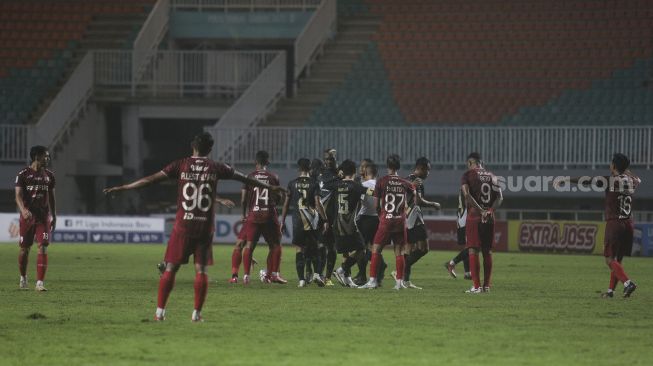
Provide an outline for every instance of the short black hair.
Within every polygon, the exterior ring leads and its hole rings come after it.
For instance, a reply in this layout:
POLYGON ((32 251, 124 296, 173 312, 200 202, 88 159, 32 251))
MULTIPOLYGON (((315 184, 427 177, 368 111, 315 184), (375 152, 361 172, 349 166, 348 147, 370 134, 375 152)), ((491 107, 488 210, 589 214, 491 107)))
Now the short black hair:
POLYGON ((347 159, 341 163, 340 168, 345 176, 351 176, 355 174, 356 172, 356 163, 349 159, 347 159))
POLYGON ((424 157, 421 157, 417 159, 415 165, 417 167, 422 167, 426 169, 430 163, 430 161, 428 158, 424 157))
POLYGON ((35 145, 37 146, 32 146, 30 150, 30 157, 32 162, 34 162, 38 156, 44 155, 48 150, 47 147, 40 145, 35 145))
POLYGON ((376 177, 378 173, 378 166, 374 163, 373 162, 366 166, 366 174, 372 175, 372 176, 376 177))
POLYGON ((309 159, 305 158, 301 158, 297 161, 297 165, 300 171, 305 172, 310 172, 311 168, 311 162, 309 159))
POLYGON ((257 152, 255 156, 256 163, 260 165, 265 166, 269 164, 269 155, 267 151, 261 150, 257 152))
POLYGON ((480 163, 481 161, 481 157, 480 153, 476 152, 472 152, 467 156, 467 160, 473 160, 477 163, 480 163))
POLYGON ((213 138, 211 134, 207 132, 203 132, 195 136, 194 137, 191 143, 192 147, 197 150, 200 155, 208 155, 212 149, 214 142, 213 138))
POLYGON ((616 169, 620 174, 624 172, 628 168, 630 164, 630 160, 629 159, 626 155, 619 153, 615 153, 612 158, 612 163, 616 169))
POLYGON ((310 175, 314 177, 316 177, 320 174, 324 167, 322 160, 316 158, 311 161, 310 168, 310 175))
POLYGON ((393 154, 389 156, 388 155, 386 162, 388 168, 394 170, 399 170, 400 168, 400 158, 397 154, 393 154))
POLYGON ((374 163, 372 159, 368 158, 364 158, 363 160, 362 158, 361 165, 369 165, 374 163))

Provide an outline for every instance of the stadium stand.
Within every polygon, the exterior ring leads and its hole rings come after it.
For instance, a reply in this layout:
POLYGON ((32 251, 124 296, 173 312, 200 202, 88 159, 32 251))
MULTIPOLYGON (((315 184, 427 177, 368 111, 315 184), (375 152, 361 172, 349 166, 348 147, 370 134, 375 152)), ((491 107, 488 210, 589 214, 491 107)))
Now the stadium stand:
MULTIPOLYGON (((550 124, 645 123, 651 120, 653 96, 651 87, 653 44, 653 3, 646 0, 555 1, 533 0, 518 2, 505 0, 453 2, 449 1, 409 0, 400 3, 390 0, 339 1, 339 14, 346 25, 347 19, 366 19, 369 24, 379 24, 367 42, 358 46, 363 49, 342 80, 334 83, 321 103, 308 114, 303 125, 343 125, 504 124, 535 125, 550 124)), ((303 92, 311 93, 310 77, 303 92)))
POLYGON ((34 122, 45 109, 61 85, 89 49, 129 48, 154 1, 155 0, 102 0, 94 1, 70 0, 59 2, 48 0, 33 0, 31 1, 3 1, 0 5, 0 123, 15 124, 34 122))

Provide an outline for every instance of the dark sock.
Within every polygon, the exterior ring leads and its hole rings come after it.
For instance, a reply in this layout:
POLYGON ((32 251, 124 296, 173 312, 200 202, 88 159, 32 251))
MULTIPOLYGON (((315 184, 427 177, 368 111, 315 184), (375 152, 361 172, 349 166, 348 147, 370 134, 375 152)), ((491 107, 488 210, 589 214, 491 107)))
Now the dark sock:
POLYGON ((463 261, 467 258, 468 258, 467 249, 468 248, 465 248, 463 249, 451 260, 455 263, 453 264, 457 264, 463 261))
POLYGON ((298 278, 301 282, 301 280, 305 280, 305 266, 306 268, 305 256, 303 252, 297 252, 296 255, 296 267, 298 278))
POLYGON ((345 273, 346 277, 350 277, 351 275, 351 269, 353 265, 357 262, 355 258, 353 257, 347 257, 344 261, 342 265, 342 267, 345 273))
POLYGON ((406 281, 410 281, 410 276, 411 272, 412 264, 410 257, 411 257, 412 253, 408 255, 404 255, 404 268, 403 279, 406 281))
POLYGON ((337 259, 337 254, 334 248, 330 248, 328 251, 327 256, 327 266, 326 271, 327 269, 326 276, 328 278, 330 278, 334 270, 337 259))
POLYGON ((324 267, 326 256, 326 249, 327 248, 323 247, 318 250, 316 256, 315 269, 315 273, 317 273, 321 275, 319 276, 323 276, 324 267))
POLYGON ((357 265, 359 273, 358 273, 356 277, 365 277, 366 269, 368 260, 367 256, 367 252, 365 252, 360 255, 357 261, 357 265))

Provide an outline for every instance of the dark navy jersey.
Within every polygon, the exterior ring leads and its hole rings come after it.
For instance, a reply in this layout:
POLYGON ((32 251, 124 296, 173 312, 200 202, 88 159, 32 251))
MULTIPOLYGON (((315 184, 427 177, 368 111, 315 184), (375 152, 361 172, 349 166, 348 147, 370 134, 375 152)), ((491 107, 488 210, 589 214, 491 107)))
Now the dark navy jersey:
POLYGON ((335 200, 331 198, 333 198, 333 192, 329 188, 334 186, 340 179, 337 175, 335 171, 331 170, 325 170, 319 175, 318 179, 320 190, 320 194, 319 192, 321 202, 326 212, 327 218, 330 224, 333 224, 335 208, 335 200))
MULTIPOLYGON (((334 231, 335 236, 346 236, 354 234, 357 230, 356 225, 356 218, 359 206, 365 194, 369 191, 359 183, 352 180, 341 180, 327 187, 333 192, 333 199, 336 203, 334 213, 335 218, 334 231)), ((374 192, 369 189, 370 196, 374 192)))
POLYGON ((424 225, 424 221, 422 212, 420 207, 417 203, 417 194, 424 198, 424 189, 423 180, 414 174, 410 174, 406 179, 414 185, 416 194, 409 197, 407 208, 407 228, 411 229, 417 226, 424 225))
POLYGON ((319 186, 316 179, 309 177, 299 177, 289 182, 288 187, 290 205, 294 208, 292 216, 293 220, 293 227, 298 228, 300 227, 307 231, 316 229, 318 224, 318 216, 315 204, 315 198, 319 196, 319 186))

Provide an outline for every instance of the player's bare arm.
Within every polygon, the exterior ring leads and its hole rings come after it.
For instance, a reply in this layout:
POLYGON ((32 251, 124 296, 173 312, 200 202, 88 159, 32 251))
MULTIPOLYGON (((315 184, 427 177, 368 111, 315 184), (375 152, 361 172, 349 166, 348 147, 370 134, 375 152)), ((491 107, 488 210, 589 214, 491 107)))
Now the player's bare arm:
POLYGON ((32 214, 27 208, 24 204, 22 198, 23 194, 23 190, 22 187, 16 187, 15 190, 15 199, 17 206, 18 207, 22 217, 26 220, 30 219, 32 216, 32 214))
POLYGON ((286 221, 287 214, 289 209, 290 201, 290 197, 291 196, 287 195, 285 197, 284 204, 282 208, 281 225, 281 232, 284 233, 287 231, 285 223, 286 221))
POLYGON ((462 187, 463 194, 467 202, 471 202, 481 213, 485 213, 487 211, 482 207, 481 207, 471 195, 469 189, 469 185, 465 184, 462 187))
POLYGON ((137 189, 140 188, 145 187, 163 180, 167 179, 167 176, 163 172, 159 171, 159 172, 132 182, 128 184, 114 187, 106 188, 103 191, 103 193, 107 194, 120 191, 137 189))
POLYGON ((51 213, 51 231, 54 231, 56 227, 56 205, 55 190, 54 188, 48 192, 48 201, 51 213))
POLYGON ((421 193, 417 193, 416 198, 416 204, 422 207, 431 207, 436 209, 440 209, 441 205, 439 203, 432 201, 425 200, 421 193))
POLYGON ((228 208, 233 208, 235 207, 235 203, 231 200, 230 199, 222 198, 216 196, 215 198, 215 202, 219 204, 228 208))

